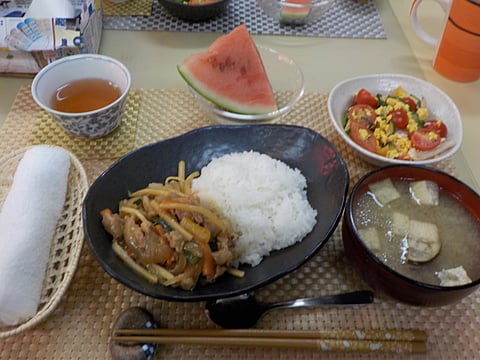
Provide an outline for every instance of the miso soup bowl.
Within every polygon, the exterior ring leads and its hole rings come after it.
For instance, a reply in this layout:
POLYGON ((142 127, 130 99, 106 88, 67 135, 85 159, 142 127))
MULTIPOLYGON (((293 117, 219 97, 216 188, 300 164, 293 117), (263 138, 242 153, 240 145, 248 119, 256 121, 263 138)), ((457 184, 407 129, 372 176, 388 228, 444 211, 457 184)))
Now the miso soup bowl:
MULTIPOLYGON (((439 185, 440 190, 448 193, 456 198, 464 208, 474 216, 480 225, 480 195, 461 181, 446 173, 436 169, 419 165, 391 165, 375 169, 368 173, 355 184, 347 201, 342 226, 342 236, 345 253, 348 260, 362 277, 373 289, 401 302, 419 306, 441 306, 456 302, 474 292, 480 286, 480 274, 468 274, 473 282, 463 285, 449 287, 424 283, 405 276, 395 271, 379 259, 365 244, 359 234, 354 217, 354 210, 359 198, 367 189, 369 184, 389 178, 393 181, 398 180, 408 181, 423 180, 433 180, 439 185)), ((449 239, 450 242, 456 239, 449 239)), ((480 238, 475 240, 480 242, 480 238)))
POLYGON ((31 90, 33 98, 38 105, 50 114, 53 118, 64 130, 73 135, 86 138, 97 138, 105 136, 114 131, 120 124, 125 103, 131 84, 131 76, 126 66, 116 59, 106 56, 95 54, 79 54, 56 60, 45 67, 33 79, 31 90), (58 88, 70 82, 88 78, 104 79, 117 85, 121 91, 121 95, 116 100, 104 107, 92 111, 77 113, 64 112, 53 109, 51 105, 51 98, 58 88))

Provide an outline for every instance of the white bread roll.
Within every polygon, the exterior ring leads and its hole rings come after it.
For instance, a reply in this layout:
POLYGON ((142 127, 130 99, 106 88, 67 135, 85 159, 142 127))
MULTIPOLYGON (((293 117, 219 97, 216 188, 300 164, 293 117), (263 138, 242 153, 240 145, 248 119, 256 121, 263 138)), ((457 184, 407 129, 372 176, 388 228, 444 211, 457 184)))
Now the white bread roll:
POLYGON ((0 214, 0 324, 7 325, 15 325, 32 317, 37 311, 39 303, 52 241, 58 220, 62 212, 65 201, 70 163, 70 158, 68 153, 60 148, 47 146, 35 146, 26 151, 16 170, 11 188, 6 198, 0 214))

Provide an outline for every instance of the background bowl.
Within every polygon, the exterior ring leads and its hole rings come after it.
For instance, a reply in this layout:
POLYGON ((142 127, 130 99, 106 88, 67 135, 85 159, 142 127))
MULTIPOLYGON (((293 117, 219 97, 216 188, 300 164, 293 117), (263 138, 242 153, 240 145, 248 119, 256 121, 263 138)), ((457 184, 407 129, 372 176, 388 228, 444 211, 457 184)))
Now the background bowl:
POLYGON ((304 1, 306 4, 301 4, 302 1, 294 0, 257 0, 257 3, 262 10, 276 21, 286 24, 301 25, 310 23, 319 19, 323 14, 329 10, 335 0, 318 0, 304 1))
POLYGON ((195 5, 191 5, 182 3, 174 0, 159 0, 160 4, 172 15, 178 18, 190 21, 201 21, 210 19, 217 16, 226 11, 230 0, 219 0, 215 2, 211 3, 195 5))
POLYGON ((388 178, 395 180, 430 180, 436 182, 443 191, 448 193, 454 197, 480 222, 480 197, 476 192, 460 181, 449 175, 439 170, 423 166, 411 165, 393 165, 375 169, 367 174, 355 184, 347 202, 342 227, 342 234, 346 257, 370 286, 396 299, 409 304, 427 306, 440 306, 455 302, 475 291, 480 284, 480 274, 469 274, 473 281, 465 285, 448 287, 423 283, 407 277, 393 270, 377 257, 365 244, 361 239, 354 221, 353 214, 354 207, 359 195, 365 191, 369 184, 388 178))
POLYGON ((277 102, 278 110, 273 112, 252 115, 235 113, 220 108, 204 97, 189 86, 190 91, 196 100, 210 118, 216 122, 222 124, 240 124, 263 123, 271 121, 287 114, 298 102, 302 97, 304 93, 304 80, 303 73, 294 60, 271 49, 259 46, 257 46, 260 54, 277 102))
POLYGON ((263 286, 298 268, 315 254, 327 241, 335 229, 341 217, 345 203, 349 179, 348 171, 344 162, 332 144, 316 132, 302 127, 274 125, 264 125, 236 126, 217 126, 201 128, 180 136, 146 146, 127 155, 115 163, 93 183, 84 201, 83 216, 86 241, 95 257, 107 273, 125 285, 139 292, 156 298, 174 301, 200 301, 238 295, 263 286), (141 188, 154 181, 164 181, 165 177, 177 173, 178 162, 185 159, 187 173, 200 169, 214 159, 227 153, 254 150, 271 156, 299 169, 307 180, 309 202, 318 212, 317 223, 311 232, 301 241, 287 248, 274 252, 268 256, 256 267, 242 266, 246 273, 242 279, 228 275, 220 277, 215 283, 198 287, 191 291, 157 285, 150 283, 127 267, 113 252, 111 248, 112 239, 103 228, 99 211, 107 207, 116 210, 120 200, 126 197, 129 191, 141 188))
POLYGON ((359 154, 365 160, 374 165, 379 166, 393 164, 431 164, 439 162, 452 156, 460 149, 463 137, 463 125, 459 110, 450 97, 437 87, 428 82, 411 76, 400 74, 372 74, 351 78, 338 83, 330 92, 328 99, 328 111, 333 125, 343 140, 359 154), (344 115, 351 104, 354 96, 359 89, 365 88, 374 95, 390 93, 400 85, 408 92, 419 97, 425 97, 430 118, 441 119, 449 129, 447 139, 456 142, 453 147, 434 158, 418 161, 390 159, 373 153, 356 144, 345 131, 343 127, 343 121, 344 115))

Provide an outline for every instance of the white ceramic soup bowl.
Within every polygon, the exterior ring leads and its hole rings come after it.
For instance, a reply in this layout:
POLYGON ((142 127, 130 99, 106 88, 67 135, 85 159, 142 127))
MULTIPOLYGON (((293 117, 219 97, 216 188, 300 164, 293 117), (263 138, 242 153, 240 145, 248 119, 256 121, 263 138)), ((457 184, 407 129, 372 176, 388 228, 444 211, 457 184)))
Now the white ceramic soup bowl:
POLYGON ((68 132, 74 135, 87 138, 96 138, 104 136, 114 131, 121 124, 121 117, 129 89, 131 85, 131 77, 127 67, 117 60, 106 56, 94 54, 82 54, 70 56, 54 61, 42 69, 35 77, 32 84, 31 92, 34 99, 39 106, 45 110, 68 132), (105 106, 95 110, 80 113, 58 111, 52 108, 51 97, 59 88, 68 83, 84 79, 101 79, 114 83, 122 92, 116 100, 105 106))

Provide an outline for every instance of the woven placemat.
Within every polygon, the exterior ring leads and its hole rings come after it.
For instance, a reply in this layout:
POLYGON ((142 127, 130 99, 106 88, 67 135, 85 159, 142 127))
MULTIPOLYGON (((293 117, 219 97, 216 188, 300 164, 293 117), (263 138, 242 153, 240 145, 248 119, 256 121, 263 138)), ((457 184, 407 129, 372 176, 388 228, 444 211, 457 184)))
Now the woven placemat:
MULTIPOLYGON (((65 132, 53 119, 45 110, 39 110, 38 115, 29 139, 29 144, 34 145, 45 144, 61 146, 78 154, 78 157, 82 159, 97 158, 110 158, 119 157, 132 150, 134 146, 137 124, 138 112, 140 104, 140 95, 139 91, 133 90, 128 95, 120 126, 112 133, 93 142, 90 140, 71 135, 65 132)), ((23 100, 21 103, 36 106, 30 103, 31 99, 28 86, 19 93, 23 100)))
POLYGON ((104 15, 111 16, 150 16, 152 13, 152 8, 153 0, 129 0, 125 2, 121 3, 116 3, 109 0, 105 0, 103 3, 103 11, 104 15))
POLYGON ((104 16, 103 25, 104 29, 124 30, 167 31, 192 32, 204 32, 227 33, 240 24, 246 24, 252 34, 304 36, 313 37, 360 38, 372 38, 383 39, 387 37, 382 21, 373 1, 363 3, 352 0, 336 0, 332 7, 316 21, 304 26, 291 26, 281 25, 263 12, 254 0, 234 0, 230 2, 227 11, 223 14, 207 21, 194 23, 173 17, 165 10, 157 0, 153 0, 151 16, 104 16))
MULTIPOLYGON (((399 303, 378 293, 373 305, 275 311, 268 314, 257 324, 257 328, 274 329, 356 329, 415 328, 428 332, 428 354, 415 356, 375 354, 320 353, 311 350, 226 347, 212 347, 177 345, 161 346, 155 359, 255 359, 264 358, 289 359, 475 359, 480 352, 480 290, 454 305, 434 308, 422 308, 399 303)), ((143 306, 152 312, 163 328, 205 328, 215 326, 204 315, 204 303, 175 303, 158 300, 136 293, 109 277, 94 260, 88 248, 84 247, 76 274, 63 300, 52 315, 33 329, 2 341, 0 348, 0 359, 26 358, 33 359, 109 359, 108 341, 113 323, 122 312, 132 306, 143 306)), ((255 292, 259 299, 273 301, 368 288, 345 259, 339 228, 321 251, 298 270, 255 292)), ((203 113, 186 90, 138 90, 141 95, 135 142, 136 147, 183 133, 195 128, 213 124, 203 113)), ((322 134, 335 145, 347 163, 352 183, 373 167, 354 155, 336 134, 329 122, 325 94, 307 93, 291 113, 277 122, 306 126, 322 134)), ((32 126, 28 127, 30 110, 15 103, 0 133, 0 151, 5 154, 14 149, 30 134, 32 126)), ((115 159, 90 159, 82 161, 91 182, 115 159)), ((437 166, 450 174, 455 172, 453 162, 449 160, 437 166)))

